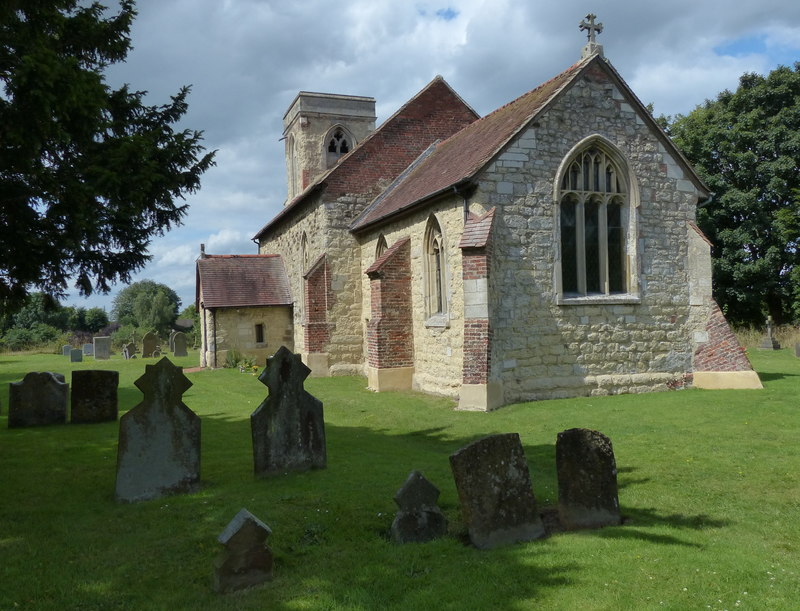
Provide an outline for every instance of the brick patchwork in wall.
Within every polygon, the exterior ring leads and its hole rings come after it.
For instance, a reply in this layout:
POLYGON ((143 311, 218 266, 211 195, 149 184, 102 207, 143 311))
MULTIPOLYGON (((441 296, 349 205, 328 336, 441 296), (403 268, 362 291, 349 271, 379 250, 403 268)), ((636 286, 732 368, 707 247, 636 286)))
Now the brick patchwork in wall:
POLYGON ((410 238, 403 238, 386 251, 366 272, 370 280, 371 299, 370 310, 370 320, 367 326, 367 362, 369 366, 377 368, 413 367, 412 307, 411 297, 410 238))
POLYGON ((305 278, 304 294, 306 323, 304 337, 304 348, 307 353, 318 353, 325 352, 331 333, 332 324, 328 322, 328 313, 334 302, 334 296, 331 286, 327 256, 323 253, 311 267, 305 278))
POLYGON ((742 346, 741 346, 716 302, 711 300, 709 319, 707 325, 708 341, 700 345, 694 353, 694 371, 745 371, 752 370, 752 366, 742 346))

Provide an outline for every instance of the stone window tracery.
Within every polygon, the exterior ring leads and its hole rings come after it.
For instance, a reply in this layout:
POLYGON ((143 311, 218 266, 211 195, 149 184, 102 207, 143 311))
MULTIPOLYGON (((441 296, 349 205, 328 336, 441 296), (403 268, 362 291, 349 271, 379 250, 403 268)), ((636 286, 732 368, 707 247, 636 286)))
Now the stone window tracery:
POLYGON ((388 247, 386 239, 384 235, 380 234, 379 238, 378 238, 376 247, 375 260, 379 259, 386 251, 388 247))
POLYGON ((335 164, 339 158, 351 151, 354 145, 354 138, 342 126, 336 126, 328 132, 325 138, 325 152, 327 167, 329 168, 335 164))
POLYGON ((560 240, 560 293, 563 298, 624 295, 633 291, 628 251, 631 190, 619 162, 597 142, 593 142, 575 152, 563 169, 557 191, 560 240))
POLYGON ((446 256, 445 247, 442 232, 439 224, 435 217, 431 216, 428 221, 424 238, 425 260, 425 274, 424 278, 425 284, 425 297, 426 313, 429 318, 434 317, 446 318, 447 309, 446 256))

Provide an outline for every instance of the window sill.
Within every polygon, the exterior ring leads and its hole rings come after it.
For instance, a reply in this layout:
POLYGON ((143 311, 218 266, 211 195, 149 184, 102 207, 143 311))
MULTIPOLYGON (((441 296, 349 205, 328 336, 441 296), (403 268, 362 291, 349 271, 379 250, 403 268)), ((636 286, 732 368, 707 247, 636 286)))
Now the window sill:
POLYGON ((424 322, 424 326, 427 328, 449 328, 449 317, 447 313, 438 313, 433 315, 424 322))
POLYGON ((575 305, 619 305, 640 304, 641 300, 639 296, 631 294, 620 294, 616 295, 596 295, 567 297, 561 296, 557 296, 557 305, 562 305, 566 306, 575 305))

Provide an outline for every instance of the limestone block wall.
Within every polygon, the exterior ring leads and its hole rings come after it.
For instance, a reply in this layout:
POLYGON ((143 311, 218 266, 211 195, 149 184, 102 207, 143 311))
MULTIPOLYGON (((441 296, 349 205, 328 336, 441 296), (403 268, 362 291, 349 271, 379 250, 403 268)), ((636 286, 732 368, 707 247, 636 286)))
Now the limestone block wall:
POLYGON ((201 356, 201 364, 211 367, 221 367, 225 365, 228 351, 234 349, 247 356, 255 358, 258 365, 264 367, 267 357, 273 354, 282 345, 294 351, 293 331, 291 306, 264 306, 247 308, 225 308, 203 309, 202 316, 204 339, 204 352, 201 356), (264 342, 256 342, 256 324, 263 324, 264 342))
MULTIPOLYGON (((400 239, 410 238, 411 294, 414 371, 412 385, 415 390, 457 398, 462 380, 464 315, 462 266, 462 255, 459 243, 464 227, 463 200, 459 197, 449 197, 424 210, 361 236, 361 256, 362 310, 370 313, 370 298, 369 279, 364 271, 374 263, 377 243, 380 235, 384 235, 389 249, 400 239), (446 295, 449 310, 445 326, 426 320, 424 293, 424 236, 430 214, 435 215, 441 229, 445 246, 446 282, 446 295)), ((368 351, 368 346, 364 345, 362 349, 365 355, 368 351)))
POLYGON ((601 74, 594 74, 576 83, 552 107, 516 138, 479 178, 480 184, 474 200, 487 206, 498 206, 490 283, 490 315, 495 347, 489 379, 502 382, 504 402, 594 394, 656 390, 685 385, 692 366, 693 334, 698 320, 691 320, 689 293, 689 262, 687 221, 694 221, 698 191, 653 132, 613 84, 601 74), (579 142, 596 134, 612 142, 626 159, 638 183, 638 194, 629 221, 635 229, 635 238, 628 246, 628 259, 635 284, 627 296, 599 299, 558 300, 558 209, 554 202, 554 185, 559 164, 579 142))

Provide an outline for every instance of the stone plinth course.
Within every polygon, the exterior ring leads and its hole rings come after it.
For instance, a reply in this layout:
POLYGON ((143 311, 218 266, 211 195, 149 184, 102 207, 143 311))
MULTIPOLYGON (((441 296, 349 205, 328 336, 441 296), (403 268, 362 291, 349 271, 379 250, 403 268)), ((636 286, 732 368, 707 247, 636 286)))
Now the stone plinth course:
POLYGON ((106 360, 110 358, 111 350, 111 337, 104 336, 93 337, 93 346, 94 358, 97 360, 106 360))
POLYGON ((409 476, 403 486, 399 489, 394 498, 399 508, 391 527, 391 536, 393 541, 397 543, 422 543, 438 538, 446 534, 447 530, 447 521, 437 504, 440 491, 418 471, 413 471, 409 476))
POLYGON ((23 380, 9 384, 9 397, 8 428, 14 428, 66 424, 69 387, 62 374, 50 372, 30 372, 24 376, 23 380))
POLYGON ((146 366, 144 374, 134 383, 144 394, 144 400, 120 418, 116 484, 116 499, 125 502, 136 502, 176 493, 192 492, 198 488, 200 479, 200 418, 182 402, 182 394, 192 385, 181 369, 164 357, 155 364, 146 366))
POLYGON ((470 444, 450 456, 450 462, 460 502, 462 514, 472 544, 481 549, 488 549, 518 542, 534 540, 545 536, 545 529, 537 508, 523 447, 517 432, 489 436, 470 444))
POLYGON ((574 428, 558 433, 556 445, 556 458, 558 481, 558 505, 559 519, 563 527, 569 530, 599 527, 622 524, 618 498, 617 471, 612 445, 608 437, 597 431, 579 428, 574 428))
POLYGON ((188 356, 187 347, 187 340, 186 335, 182 332, 175 332, 171 337, 171 348, 175 357, 183 357, 188 356))
POLYGON ((119 372, 107 370, 80 370, 72 372, 71 389, 71 420, 72 424, 116 421, 118 414, 118 396, 119 372))
POLYGON ((227 593, 259 585, 273 578, 273 558, 272 553, 266 542, 271 530, 268 526, 243 507, 219 536, 218 540, 224 547, 215 559, 214 566, 213 589, 219 593, 227 593))
POLYGON ((282 346, 268 361, 258 379, 269 388, 269 395, 251 415, 251 425, 255 475, 264 476, 290 471, 298 471, 325 467, 327 462, 325 433, 322 402, 303 389, 304 380, 310 373, 310 369, 301 361, 301 357, 282 346))

